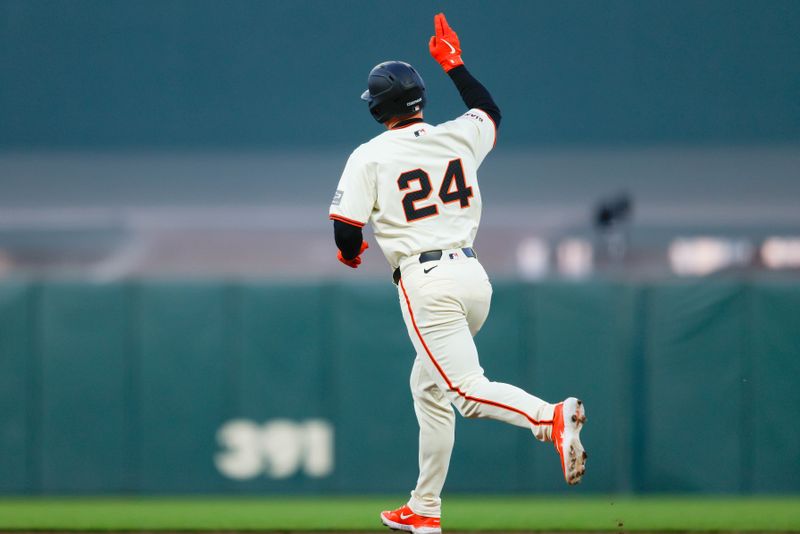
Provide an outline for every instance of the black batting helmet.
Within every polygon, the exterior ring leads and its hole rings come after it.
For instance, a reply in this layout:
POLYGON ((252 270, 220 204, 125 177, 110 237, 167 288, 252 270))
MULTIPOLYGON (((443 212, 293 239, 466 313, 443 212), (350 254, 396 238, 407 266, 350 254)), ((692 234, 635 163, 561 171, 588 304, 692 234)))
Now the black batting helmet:
POLYGON ((379 64, 372 69, 368 78, 368 90, 363 93, 361 98, 368 102, 370 112, 378 122, 383 123, 392 117, 412 114, 421 110, 426 104, 425 84, 421 77, 410 64, 399 61, 388 61, 379 64))

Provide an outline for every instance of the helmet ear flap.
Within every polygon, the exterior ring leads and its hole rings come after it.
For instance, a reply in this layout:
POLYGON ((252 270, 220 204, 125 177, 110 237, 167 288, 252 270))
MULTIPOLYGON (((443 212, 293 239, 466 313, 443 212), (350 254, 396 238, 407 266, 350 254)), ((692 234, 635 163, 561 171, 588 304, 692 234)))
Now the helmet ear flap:
POLYGON ((382 117, 381 105, 373 105, 371 102, 369 108, 371 114, 376 121, 380 123, 384 123, 386 119, 382 117))

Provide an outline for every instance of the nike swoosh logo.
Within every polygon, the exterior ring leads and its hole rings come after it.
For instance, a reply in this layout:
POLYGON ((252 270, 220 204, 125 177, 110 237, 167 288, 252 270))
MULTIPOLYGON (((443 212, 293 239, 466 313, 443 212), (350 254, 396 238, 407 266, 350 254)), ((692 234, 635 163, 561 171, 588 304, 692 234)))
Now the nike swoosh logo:
POLYGON ((413 513, 406 515, 402 513, 401 512, 400 517, 403 521, 404 520, 414 515, 413 513))
POLYGON ((427 269, 423 269, 424 273, 427 274, 434 269, 438 267, 438 265, 437 265, 427 269))
POLYGON ((450 52, 454 54, 455 52, 456 54, 456 49, 447 41, 444 39, 440 38, 440 40, 446 44, 450 48, 450 52))

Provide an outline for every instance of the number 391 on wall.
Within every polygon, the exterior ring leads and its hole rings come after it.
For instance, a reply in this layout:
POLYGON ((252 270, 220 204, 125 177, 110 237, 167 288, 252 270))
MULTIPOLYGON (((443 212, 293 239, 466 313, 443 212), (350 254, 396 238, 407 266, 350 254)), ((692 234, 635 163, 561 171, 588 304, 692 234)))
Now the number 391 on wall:
POLYGON ((225 476, 237 480, 247 480, 263 475, 269 478, 278 479, 288 478, 302 470, 305 475, 312 478, 322 478, 332 474, 334 466, 334 428, 327 420, 315 419, 298 422, 285 419, 275 419, 261 425, 245 419, 237 419, 226 422, 217 433, 217 442, 224 449, 215 455, 214 462, 219 472, 225 476))

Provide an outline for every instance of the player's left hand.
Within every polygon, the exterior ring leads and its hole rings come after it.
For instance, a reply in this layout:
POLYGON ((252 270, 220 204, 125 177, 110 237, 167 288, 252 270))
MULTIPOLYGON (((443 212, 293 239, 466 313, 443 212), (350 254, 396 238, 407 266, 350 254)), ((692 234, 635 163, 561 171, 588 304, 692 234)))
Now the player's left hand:
POLYGON ((337 257, 340 262, 352 268, 356 268, 362 263, 361 254, 369 247, 368 243, 364 240, 361 245, 361 248, 357 256, 351 259, 345 259, 342 255, 341 251, 338 251, 337 257))
POLYGON ((456 32, 449 26, 443 13, 438 13, 434 18, 435 36, 432 36, 429 42, 429 50, 433 58, 441 65, 445 72, 447 72, 456 67, 464 64, 461 55, 460 43, 456 32))

